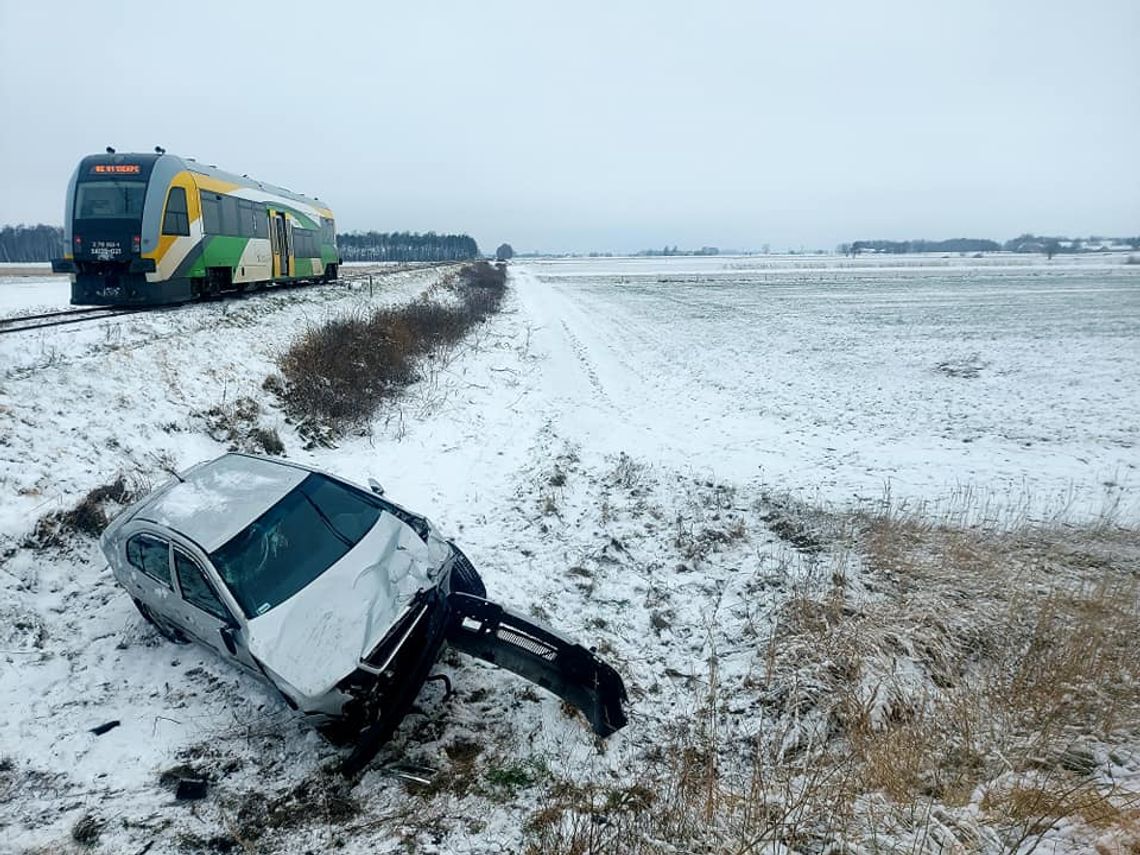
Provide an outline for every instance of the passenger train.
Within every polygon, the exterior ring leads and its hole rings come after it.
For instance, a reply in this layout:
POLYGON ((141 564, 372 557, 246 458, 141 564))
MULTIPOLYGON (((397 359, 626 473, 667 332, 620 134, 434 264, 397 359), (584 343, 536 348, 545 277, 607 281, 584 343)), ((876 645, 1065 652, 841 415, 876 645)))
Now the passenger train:
POLYGON ((185 302, 204 296, 292 281, 335 281, 340 261, 336 245, 334 213, 320 201, 244 176, 240 176, 156 149, 154 153, 108 153, 83 157, 69 182, 66 200, 64 257, 52 260, 52 271, 71 273, 71 303, 78 305, 159 305, 185 302))

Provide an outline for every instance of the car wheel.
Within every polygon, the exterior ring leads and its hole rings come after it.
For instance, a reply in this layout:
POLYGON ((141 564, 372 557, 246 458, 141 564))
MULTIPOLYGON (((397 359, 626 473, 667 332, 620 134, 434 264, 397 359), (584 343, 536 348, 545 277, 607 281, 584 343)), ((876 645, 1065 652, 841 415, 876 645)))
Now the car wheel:
POLYGON ((481 577, 471 562, 458 548, 453 546, 455 557, 452 567, 450 587, 451 591, 473 595, 485 599, 487 593, 485 585, 481 577))
POLYGON ((143 604, 139 600, 132 598, 133 601, 143 618, 152 626, 167 640, 177 644, 185 644, 189 643, 189 639, 175 628, 168 626, 153 615, 153 613, 143 604))
POLYGON ((332 745, 338 747, 344 747, 353 743, 359 736, 362 728, 359 723, 351 720, 340 720, 327 723, 317 728, 318 732, 323 739, 332 745))

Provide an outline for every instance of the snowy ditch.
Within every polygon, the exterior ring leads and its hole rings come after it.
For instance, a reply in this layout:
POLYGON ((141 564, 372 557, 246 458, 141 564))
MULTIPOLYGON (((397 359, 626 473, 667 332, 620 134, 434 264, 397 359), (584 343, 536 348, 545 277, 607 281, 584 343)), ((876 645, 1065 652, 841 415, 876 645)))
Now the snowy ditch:
MULTIPOLYGON (((103 852, 168 851, 824 851, 1004 851, 1046 842, 1064 852, 1128 844, 1138 782, 1136 699, 1122 679, 1137 676, 1112 636, 1093 649, 1103 666, 1075 696, 1112 700, 1079 707, 1083 727, 1055 734, 1035 716, 1050 703, 1033 664, 1076 682, 1071 663, 1050 659, 1040 641, 1091 629, 1080 615, 1097 608, 1123 628, 1135 619, 1136 525, 1137 360, 1140 272, 1122 267, 809 268, 736 260, 568 261, 515 266, 505 308, 447 356, 423 365, 421 380, 363 431, 311 449, 263 386, 284 346, 315 322, 370 305, 366 287, 300 291, 0 340, 0 704, 0 825, 10 846, 35 850, 83 844, 103 852), (28 540, 38 520, 122 475, 142 487, 249 438, 254 427, 276 433, 287 456, 361 481, 370 475, 457 538, 483 574, 491 595, 594 644, 622 673, 632 696, 631 725, 602 744, 555 700, 509 674, 453 656, 441 663, 460 691, 447 703, 433 684, 363 780, 351 790, 328 771, 337 755, 264 688, 200 649, 169 645, 144 625, 87 538, 44 546, 28 540), (954 741, 952 724, 982 723, 950 712, 989 705, 1021 723, 984 740, 954 741), (172 786, 184 772, 208 776, 209 796, 191 809, 174 801, 172 786), (932 764, 933 747, 953 746, 964 760, 932 764), (97 737, 89 729, 115 719, 122 724, 97 737), (996 654, 1004 638, 1019 656, 996 654)), ((386 279, 371 303, 398 304, 429 289, 439 274, 413 271, 386 279)))

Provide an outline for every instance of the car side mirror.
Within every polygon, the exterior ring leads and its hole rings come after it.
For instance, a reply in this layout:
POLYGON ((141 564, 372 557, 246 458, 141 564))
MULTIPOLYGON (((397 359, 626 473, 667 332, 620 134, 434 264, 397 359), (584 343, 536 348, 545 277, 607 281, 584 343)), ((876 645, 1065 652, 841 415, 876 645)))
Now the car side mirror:
POLYGON ((371 489, 376 495, 381 496, 385 495, 385 490, 379 482, 373 478, 369 478, 368 483, 371 489))
POLYGON ((224 645, 231 655, 237 655, 237 647, 234 632, 234 628, 230 626, 226 626, 219 629, 224 645))

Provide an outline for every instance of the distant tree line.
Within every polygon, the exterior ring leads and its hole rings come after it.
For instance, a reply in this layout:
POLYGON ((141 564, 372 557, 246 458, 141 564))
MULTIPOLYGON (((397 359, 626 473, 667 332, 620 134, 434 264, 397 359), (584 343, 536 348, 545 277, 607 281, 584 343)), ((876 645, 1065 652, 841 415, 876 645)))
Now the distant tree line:
POLYGON ((705 256, 718 255, 720 251, 719 248, 711 246, 704 246, 699 249, 691 250, 681 250, 675 245, 671 247, 667 245, 661 249, 648 249, 642 250, 636 253, 637 256, 655 257, 666 256, 705 256))
POLYGON ((1119 248, 1125 246, 1133 250, 1140 249, 1140 236, 1128 237, 1110 237, 1095 235, 1084 238, 1071 238, 1064 236, 1039 236, 1027 233, 1005 242, 1002 248, 1010 252, 1035 253, 1044 252, 1051 255, 1058 252, 1077 253, 1105 251, 1110 247, 1119 248))
POLYGON ((63 228, 41 224, 33 226, 20 225, 14 226, 4 226, 0 231, 0 262, 42 262, 63 256, 63 228))
POLYGON ((939 241, 921 240, 898 241, 878 240, 860 240, 853 243, 840 245, 839 250, 845 254, 858 254, 862 252, 872 252, 894 254, 933 252, 971 253, 1001 250, 1001 245, 994 241, 985 239, 957 238, 939 241))
POLYGON ((1093 235, 1087 238, 1072 238, 1060 236, 1038 236, 1026 233, 1001 244, 991 240, 963 238, 938 241, 920 240, 898 241, 876 240, 862 240, 838 245, 837 251, 845 255, 857 255, 864 252, 896 254, 915 253, 972 253, 1001 251, 1021 253, 1043 253, 1051 256, 1057 253, 1086 253, 1128 248, 1133 250, 1140 249, 1140 237, 1110 237, 1093 235))
MULTIPOLYGON (((345 260, 376 261, 435 261, 468 260, 479 256, 479 249, 475 239, 463 234, 411 233, 407 232, 389 233, 368 232, 343 234, 336 236, 341 255, 345 260)), ((41 262, 63 256, 63 231, 61 227, 40 224, 34 226, 20 225, 3 227, 0 231, 0 262, 41 262)))
POLYGON ((470 236, 462 234, 411 233, 407 232, 381 233, 372 231, 365 233, 337 234, 337 242, 341 257, 346 261, 445 261, 474 259, 480 254, 477 242, 470 236))

